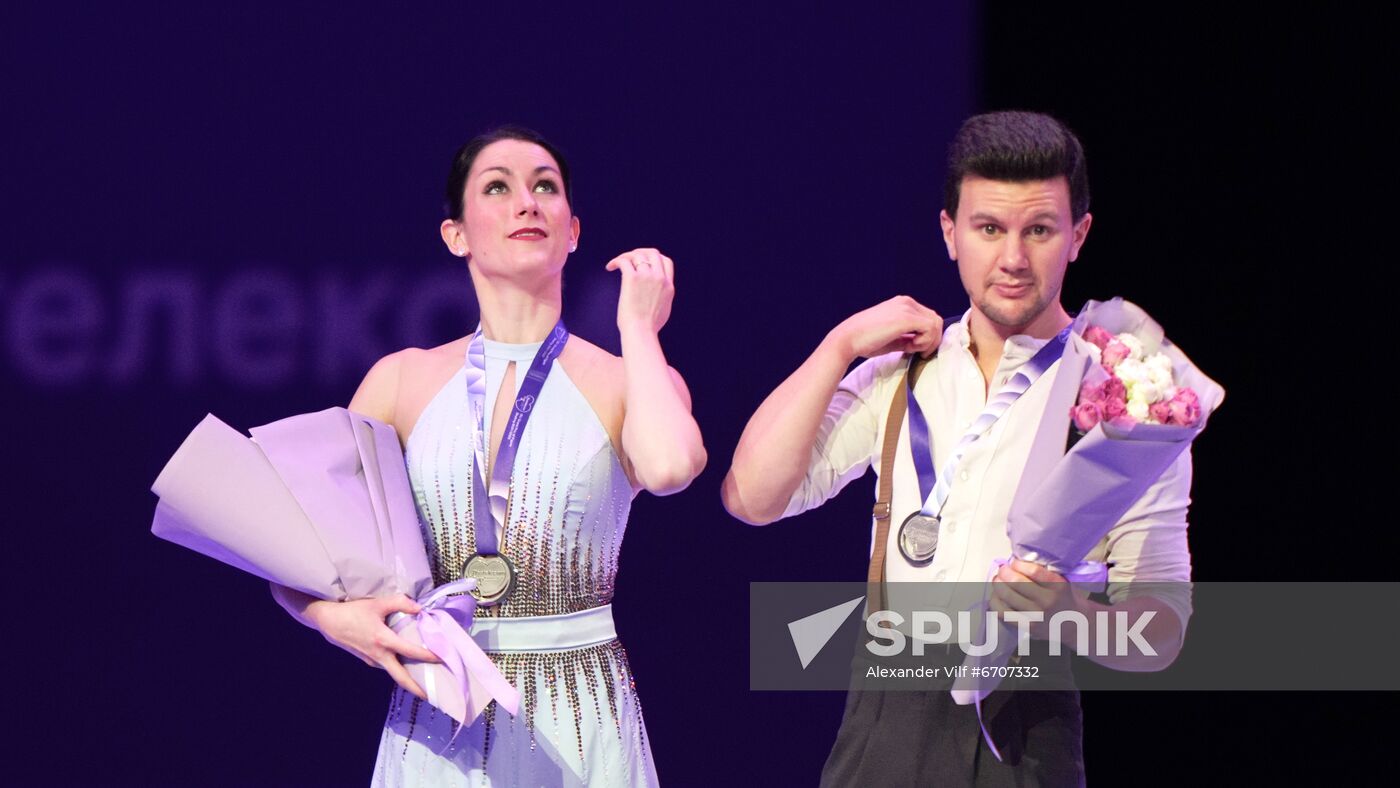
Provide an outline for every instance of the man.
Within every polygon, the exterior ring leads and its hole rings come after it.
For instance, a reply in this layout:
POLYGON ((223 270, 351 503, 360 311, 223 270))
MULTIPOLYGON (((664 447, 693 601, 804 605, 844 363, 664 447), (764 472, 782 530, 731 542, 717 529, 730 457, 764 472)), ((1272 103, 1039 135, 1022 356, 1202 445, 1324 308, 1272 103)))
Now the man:
MULTIPOLYGON (((832 330, 807 360, 762 403, 741 438, 721 493, 729 513, 750 524, 764 524, 817 507, 873 465, 878 474, 892 473, 893 487, 885 544, 872 546, 873 573, 889 582, 984 582, 994 559, 1012 554, 1005 521, 1059 364, 1054 362, 963 452, 946 480, 952 484, 936 509, 936 547, 930 559, 901 550, 900 524, 927 506, 909 444, 910 420, 904 420, 892 470, 880 467, 886 416, 914 353, 929 358, 912 392, 927 422, 933 469, 940 472, 966 431, 1014 374, 1035 367, 1034 356, 1072 321, 1060 300, 1063 277, 1085 242, 1092 222, 1083 149, 1074 134, 1053 118, 1035 113, 1000 112, 967 119, 952 143, 941 224, 949 256, 956 263, 971 305, 963 319, 946 327, 939 315, 903 295, 857 313, 832 330), (848 374, 845 370, 858 358, 867 359, 848 374)), ((974 706, 956 706, 946 690, 928 692, 853 693, 822 779, 823 785, 931 784, 946 785, 1076 785, 1084 783, 1081 715, 1076 691, 996 692, 982 710, 1001 741, 994 755, 984 741, 974 706)), ((1105 609, 1156 613, 1142 632, 1158 653, 1157 658, 1093 657, 1103 664, 1123 670, 1159 670, 1175 659, 1190 612, 1189 599, 1135 594, 1128 580, 1187 581, 1191 575, 1185 528, 1190 482, 1190 452, 1185 452, 1124 516, 1088 558, 1109 562, 1110 606, 1074 595, 1062 576, 1036 564, 1014 559, 994 576, 993 608, 1052 613, 1073 607, 1088 614, 1105 609)))

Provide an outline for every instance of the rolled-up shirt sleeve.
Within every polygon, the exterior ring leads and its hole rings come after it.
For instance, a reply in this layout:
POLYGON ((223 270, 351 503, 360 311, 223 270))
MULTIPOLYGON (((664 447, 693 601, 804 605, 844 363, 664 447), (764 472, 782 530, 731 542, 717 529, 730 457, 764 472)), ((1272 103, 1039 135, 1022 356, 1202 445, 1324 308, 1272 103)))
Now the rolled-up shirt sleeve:
POLYGON ((1191 454, 1189 446, 1129 510, 1107 535, 1105 559, 1109 565, 1107 593, 1111 602, 1116 603, 1133 596, 1149 595, 1160 599, 1179 616, 1183 637, 1192 611, 1191 590, 1191 560, 1187 538, 1187 522, 1192 476, 1191 454))
POLYGON ((869 359, 858 365, 843 378, 827 408, 808 459, 807 471, 801 483, 794 492, 782 517, 791 517, 819 506, 840 492, 848 483, 864 474, 871 464, 881 432, 881 419, 886 416, 892 399, 894 385, 900 380, 907 363, 902 354, 896 352, 869 359))

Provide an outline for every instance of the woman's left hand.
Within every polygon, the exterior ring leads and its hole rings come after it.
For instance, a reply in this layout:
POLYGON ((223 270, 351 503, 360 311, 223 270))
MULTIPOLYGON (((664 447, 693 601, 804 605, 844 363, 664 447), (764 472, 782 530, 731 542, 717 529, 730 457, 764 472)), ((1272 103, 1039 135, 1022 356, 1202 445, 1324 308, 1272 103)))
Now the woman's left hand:
POLYGON ((668 320, 674 295, 674 270, 672 260, 655 249, 642 248, 619 255, 607 264, 606 270, 620 270, 623 277, 617 315, 618 328, 625 331, 630 326, 639 324, 658 333, 668 320))

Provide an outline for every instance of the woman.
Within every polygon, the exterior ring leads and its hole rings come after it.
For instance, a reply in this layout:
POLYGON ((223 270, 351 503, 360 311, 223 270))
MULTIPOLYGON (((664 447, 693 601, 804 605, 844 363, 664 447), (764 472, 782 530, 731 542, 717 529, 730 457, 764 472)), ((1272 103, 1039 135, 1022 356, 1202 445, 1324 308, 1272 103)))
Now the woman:
POLYGON ((478 578, 480 604, 471 630, 524 699, 515 718, 492 707, 454 738, 451 718, 429 705, 398 659, 436 660, 431 653, 398 637, 384 624, 387 615, 418 610, 408 597, 329 603, 277 588, 278 600, 331 641, 388 673, 397 681, 373 779, 383 785, 651 785, 657 780, 627 658, 613 630, 610 608, 618 552, 631 500, 642 488, 660 496, 683 490, 704 467, 706 456, 685 383, 666 363, 657 335, 669 316, 673 290, 673 262, 653 249, 634 250, 607 263, 623 276, 617 314, 623 353, 621 359, 566 332, 560 320, 563 265, 578 243, 581 223, 572 213, 568 165, 556 149, 533 131, 511 126, 477 137, 457 152, 447 185, 448 216, 439 229, 448 249, 467 263, 480 307, 479 332, 430 350, 406 349, 379 360, 365 378, 348 407, 392 425, 400 436, 438 584, 466 575, 478 578))

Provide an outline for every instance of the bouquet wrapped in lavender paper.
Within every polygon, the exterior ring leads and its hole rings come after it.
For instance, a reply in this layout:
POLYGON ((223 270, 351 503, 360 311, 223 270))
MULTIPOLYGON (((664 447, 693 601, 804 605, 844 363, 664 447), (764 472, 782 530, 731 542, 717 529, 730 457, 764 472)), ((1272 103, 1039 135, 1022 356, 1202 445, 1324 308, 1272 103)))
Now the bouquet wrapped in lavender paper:
POLYGON ((474 580, 460 580, 435 589, 400 446, 394 428, 341 407, 299 415, 253 429, 252 440, 210 415, 197 425, 162 471, 151 489, 160 497, 152 527, 153 534, 263 578, 322 599, 340 601, 404 593, 420 602, 422 612, 389 621, 409 641, 425 646, 442 660, 441 665, 407 660, 404 667, 428 695, 430 702, 464 725, 473 722, 493 699, 512 714, 518 713, 519 694, 468 634, 476 602, 468 592, 474 580))
MULTIPOLYGON (((1107 577, 1106 566, 1083 560, 1132 506, 1205 428, 1209 416, 1222 402, 1225 390, 1196 367, 1185 354, 1167 340, 1161 326, 1137 306, 1118 297, 1106 302, 1089 301, 1076 317, 1008 517, 1007 528, 1014 558, 1038 563, 1074 582, 1100 583, 1107 577), (1070 449, 1065 449, 1072 423, 1079 434, 1070 449)), ((969 675, 986 674, 974 668, 1003 667, 1018 640, 1009 628, 997 639, 998 649, 984 657, 968 656, 969 675)), ((952 693, 959 704, 977 703, 998 686, 996 678, 956 680, 952 693)), ((991 572, 1010 560, 1009 556, 989 568, 991 572)))

